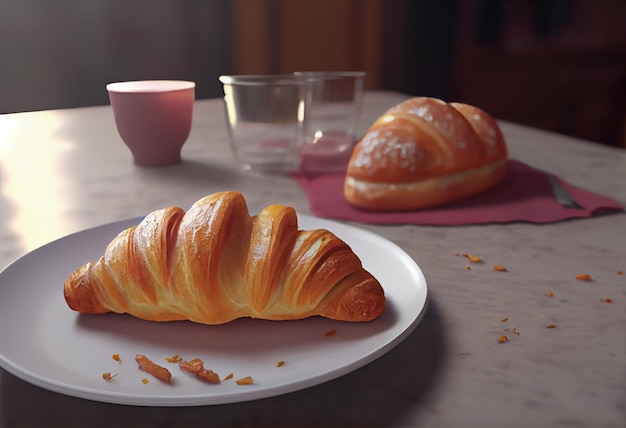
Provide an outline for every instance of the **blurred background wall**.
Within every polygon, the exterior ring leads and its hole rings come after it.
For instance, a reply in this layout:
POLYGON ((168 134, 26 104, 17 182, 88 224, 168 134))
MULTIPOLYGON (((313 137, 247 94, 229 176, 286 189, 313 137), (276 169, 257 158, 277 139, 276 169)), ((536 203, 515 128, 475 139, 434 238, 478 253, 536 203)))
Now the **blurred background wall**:
POLYGON ((215 75, 232 69, 232 52, 229 2, 220 0, 0 0, 0 112, 20 111, 108 104, 108 96, 105 89, 106 83, 118 80, 151 79, 189 79, 197 82, 199 97, 216 96, 220 89, 215 75))
POLYGON ((231 73, 284 73, 299 70, 366 70, 368 89, 385 89, 475 104, 502 119, 576 136, 612 146, 626 147, 626 110, 623 103, 626 92, 626 27, 621 23, 626 15, 626 1, 619 0, 0 0, 0 113, 109 104, 104 86, 110 81, 142 79, 188 79, 197 82, 197 98, 221 97, 222 91, 216 76, 231 73))

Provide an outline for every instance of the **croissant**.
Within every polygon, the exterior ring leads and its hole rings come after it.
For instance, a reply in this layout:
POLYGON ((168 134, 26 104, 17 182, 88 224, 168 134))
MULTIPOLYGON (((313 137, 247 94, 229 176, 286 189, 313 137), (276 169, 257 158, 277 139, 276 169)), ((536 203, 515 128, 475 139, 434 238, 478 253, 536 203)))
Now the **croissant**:
POLYGON ((288 320, 319 316, 337 320, 358 322, 374 320, 383 312, 385 305, 384 291, 379 282, 363 268, 360 260, 347 244, 330 232, 322 229, 309 231, 298 230, 297 217, 294 208, 273 204, 251 218, 243 195, 237 192, 223 192, 207 196, 194 203, 187 212, 175 207, 158 210, 149 214, 137 225, 124 230, 110 242, 103 255, 97 262, 85 264, 70 274, 64 285, 64 296, 69 308, 82 313, 100 314, 109 312, 127 313, 139 318, 155 321, 190 320, 201 324, 222 324, 241 317, 247 317, 271 320, 288 320))
POLYGON ((481 193, 496 184, 505 174, 507 151, 505 141, 496 121, 487 113, 476 107, 459 103, 446 103, 438 99, 425 97, 417 97, 408 100, 390 109, 375 122, 355 147, 348 165, 344 188, 344 195, 348 202, 357 207, 370 210, 414 210, 437 206, 481 193))

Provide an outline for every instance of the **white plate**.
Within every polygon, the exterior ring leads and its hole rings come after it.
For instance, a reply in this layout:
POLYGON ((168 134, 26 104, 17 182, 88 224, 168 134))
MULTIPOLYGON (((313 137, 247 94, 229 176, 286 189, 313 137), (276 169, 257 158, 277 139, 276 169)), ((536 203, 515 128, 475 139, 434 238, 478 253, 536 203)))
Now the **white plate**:
POLYGON ((345 224, 299 215, 300 229, 324 228, 330 230, 350 245, 368 270, 379 279, 386 292, 387 307, 383 315, 373 322, 361 324, 344 323, 316 317, 303 320, 279 322, 245 319, 218 326, 207 326, 186 322, 154 323, 119 314, 81 315, 69 309, 64 300, 62 290, 65 279, 78 265, 98 259, 111 239, 122 230, 141 221, 136 219, 109 224, 77 233, 48 244, 22 257, 0 273, 0 366, 27 382, 59 393, 109 403, 156 406, 186 406, 231 403, 263 398, 300 390, 344 375, 376 359, 397 345, 417 326, 426 308, 427 286, 420 268, 403 250, 380 236, 345 224), (164 359, 177 354, 186 359, 201 358, 206 366, 222 376, 233 373, 235 378, 216 385, 205 383, 181 371, 176 364, 167 363, 164 359), (172 385, 164 384, 138 369, 133 357, 139 353, 168 368, 175 379, 172 385), (255 382, 251 385, 237 385, 234 380, 251 375, 255 382), (104 381, 102 376, 106 371, 117 375, 112 381, 104 381), (119 354, 122 363, 114 361, 111 354, 119 354), (283 367, 277 367, 278 361, 285 361, 283 367), (334 329, 335 335, 326 335, 334 329))

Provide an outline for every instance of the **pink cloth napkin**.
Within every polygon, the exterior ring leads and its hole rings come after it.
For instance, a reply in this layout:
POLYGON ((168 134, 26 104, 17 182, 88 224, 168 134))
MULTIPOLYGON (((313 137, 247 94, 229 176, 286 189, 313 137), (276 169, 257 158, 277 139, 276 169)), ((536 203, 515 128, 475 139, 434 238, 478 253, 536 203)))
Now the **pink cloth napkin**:
POLYGON ((557 178, 563 186, 578 203, 585 208, 581 210, 564 208, 555 200, 548 174, 537 170, 519 161, 509 160, 506 176, 496 186, 481 194, 467 199, 443 206, 426 210, 407 212, 370 212, 357 209, 350 205, 343 196, 344 173, 338 173, 310 176, 295 174, 293 176, 305 190, 309 200, 311 212, 320 217, 340 219, 364 223, 379 224, 461 225, 517 222, 548 223, 568 219, 590 217, 594 215, 620 211, 624 213, 624 206, 615 200, 571 185, 557 178))

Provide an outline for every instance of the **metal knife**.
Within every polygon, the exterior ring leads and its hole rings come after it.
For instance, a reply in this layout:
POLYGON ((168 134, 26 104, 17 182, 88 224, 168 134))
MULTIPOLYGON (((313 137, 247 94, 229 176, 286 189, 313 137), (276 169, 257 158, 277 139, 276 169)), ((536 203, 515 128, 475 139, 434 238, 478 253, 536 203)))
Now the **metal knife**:
POLYGON ((552 186, 553 192, 556 200, 565 208, 583 210, 584 208, 578 203, 576 201, 559 182, 554 176, 549 175, 549 179, 552 186))

